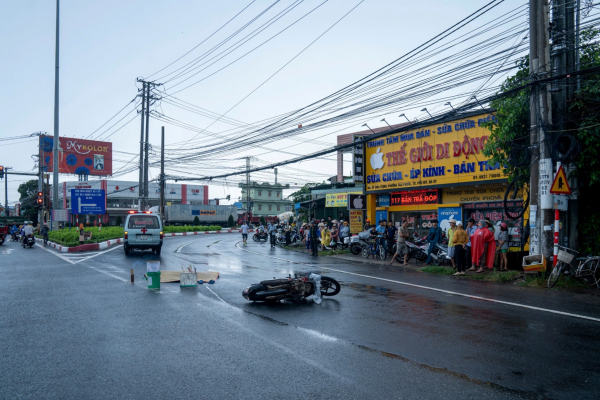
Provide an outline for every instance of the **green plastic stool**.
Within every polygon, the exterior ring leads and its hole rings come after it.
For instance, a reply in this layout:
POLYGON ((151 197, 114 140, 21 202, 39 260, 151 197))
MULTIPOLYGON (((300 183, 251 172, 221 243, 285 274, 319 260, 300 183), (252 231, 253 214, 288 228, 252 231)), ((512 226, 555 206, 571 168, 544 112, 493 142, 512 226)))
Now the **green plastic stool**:
POLYGON ((147 272, 148 282, 148 289, 160 289, 160 278, 161 272, 159 271, 157 272, 147 272))

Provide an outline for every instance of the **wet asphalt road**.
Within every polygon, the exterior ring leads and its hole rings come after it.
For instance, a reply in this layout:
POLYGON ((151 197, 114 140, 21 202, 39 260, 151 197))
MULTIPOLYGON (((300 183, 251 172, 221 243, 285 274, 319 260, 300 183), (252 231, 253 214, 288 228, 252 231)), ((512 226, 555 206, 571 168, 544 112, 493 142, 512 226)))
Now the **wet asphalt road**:
POLYGON ((331 398, 412 399, 600 398, 600 322, 577 317, 584 316, 600 319, 600 297, 594 294, 535 289, 456 279, 391 267, 349 262, 327 257, 316 258, 251 242, 244 248, 237 234, 166 238, 161 257, 139 252, 126 257, 121 246, 103 252, 66 254, 39 247, 27 250, 10 241, 0 248, 0 398, 88 398, 327 399, 331 398), (320 272, 342 282, 341 294, 324 300, 321 305, 292 303, 268 304, 246 302, 240 294, 244 287, 262 280, 307 271, 320 272), (222 277, 213 285, 199 285, 198 289, 180 289, 178 284, 163 284, 160 292, 149 291, 143 279, 146 261, 160 258, 163 269, 177 270, 192 263, 200 270, 220 271, 222 277), (510 305, 472 299, 469 295, 515 303, 510 305), (134 267, 136 282, 132 286, 129 282, 129 269, 134 267), (575 314, 571 316, 539 310, 534 307, 575 314))

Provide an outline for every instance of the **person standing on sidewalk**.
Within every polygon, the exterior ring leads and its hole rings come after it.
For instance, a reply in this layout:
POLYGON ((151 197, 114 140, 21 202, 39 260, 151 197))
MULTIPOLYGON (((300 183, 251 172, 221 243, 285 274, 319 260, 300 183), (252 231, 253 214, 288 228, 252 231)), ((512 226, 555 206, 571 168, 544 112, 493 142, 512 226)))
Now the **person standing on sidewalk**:
POLYGON ((501 255, 500 266, 500 271, 508 271, 508 266, 507 268, 508 263, 507 256, 509 246, 508 245, 508 227, 507 223, 501 223, 500 232, 498 237, 499 247, 501 255))
POLYGON ((442 238, 442 231, 438 224, 438 220, 436 219, 432 221, 432 226, 426 240, 429 244, 429 247, 427 251, 427 256, 426 265, 431 265, 431 254, 441 240, 442 238))
POLYGON ((243 241, 243 245, 247 245, 248 231, 248 226, 244 220, 243 223, 241 227, 242 237, 243 241))
POLYGON ((388 248, 388 250, 393 248, 393 242, 398 230, 394 225, 393 222, 389 221, 386 230, 386 240, 388 244, 387 250, 388 248))
POLYGON ((477 229, 474 218, 469 218, 467 221, 467 227, 465 230, 469 239, 468 243, 465 247, 466 253, 466 268, 470 269, 472 266, 471 254, 472 248, 472 244, 471 239, 472 235, 474 235, 477 229))
POLYGON ((311 223, 309 233, 310 246, 312 251, 312 256, 318 256, 318 252, 317 245, 319 234, 319 230, 314 220, 311 223))
POLYGON ((454 251, 457 272, 453 275, 465 275, 465 247, 469 240, 468 236, 466 232, 462 227, 462 222, 458 221, 456 224, 456 230, 453 235, 454 251))
POLYGON ((399 254, 404 254, 404 261, 402 265, 407 265, 408 249, 407 244, 406 246, 406 241, 409 236, 408 227, 408 223, 405 219, 398 231, 397 242, 397 246, 396 251, 390 263, 390 266, 399 254))
POLYGON ((451 260, 453 268, 454 269, 456 269, 455 260, 455 251, 453 239, 453 236, 456 231, 456 222, 458 222, 454 219, 450 219, 449 221, 450 227, 447 232, 448 240, 448 256, 451 260))

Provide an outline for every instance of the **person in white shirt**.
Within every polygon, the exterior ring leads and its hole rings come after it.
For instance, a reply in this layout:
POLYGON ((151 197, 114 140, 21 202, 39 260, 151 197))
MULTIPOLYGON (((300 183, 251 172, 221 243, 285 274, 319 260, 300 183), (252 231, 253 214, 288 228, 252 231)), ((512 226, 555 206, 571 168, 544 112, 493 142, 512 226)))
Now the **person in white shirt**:
POLYGON ((34 231, 33 227, 31 224, 31 222, 28 222, 27 225, 24 226, 23 231, 23 243, 25 243, 28 235, 33 235, 34 231))
POLYGON ((243 244, 246 245, 247 245, 248 231, 248 226, 245 221, 244 221, 241 227, 242 232, 243 244))

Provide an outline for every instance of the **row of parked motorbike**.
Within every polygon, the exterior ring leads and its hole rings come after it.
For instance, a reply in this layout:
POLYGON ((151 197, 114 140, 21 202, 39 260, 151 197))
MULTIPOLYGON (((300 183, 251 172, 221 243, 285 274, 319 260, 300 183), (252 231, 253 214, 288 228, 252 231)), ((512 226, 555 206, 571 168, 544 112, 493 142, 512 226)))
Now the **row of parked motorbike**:
MULTIPOLYGON (((391 257, 396 253, 397 247, 396 239, 390 240, 379 234, 374 242, 370 238, 371 233, 369 229, 351 238, 350 251, 355 255, 361 254, 363 258, 367 259, 371 256, 382 260, 386 259, 388 255, 391 257), (386 240, 387 242, 387 252, 386 249, 386 240)), ((425 261, 427 258, 427 254, 430 246, 426 239, 415 234, 413 240, 407 240, 406 243, 408 251, 407 258, 407 262, 411 259, 415 259, 419 261, 425 261)), ((439 265, 451 265, 451 260, 448 254, 448 243, 445 237, 442 243, 438 243, 431 253, 432 263, 439 265)), ((400 263, 404 263, 404 254, 402 253, 394 259, 400 263)))
MULTIPOLYGON (((370 230, 367 230, 351 237, 346 237, 342 242, 332 243, 328 246, 318 242, 318 251, 344 249, 349 249, 353 255, 357 255, 361 254, 364 259, 370 257, 384 259, 395 254, 397 246, 395 239, 388 243, 387 252, 385 248, 384 241, 388 240, 383 235, 379 235, 374 243, 371 243, 370 236, 370 230)), ((416 259, 419 261, 426 261, 429 245, 424 237, 419 237, 417 233, 412 240, 406 240, 408 251, 407 261, 411 259, 416 259)), ((450 265, 451 261, 448 255, 448 249, 447 240, 444 238, 443 242, 438 244, 431 254, 433 263, 439 265, 450 265)), ((253 236, 253 240, 257 242, 265 242, 269 241, 269 234, 266 232, 260 232, 256 231, 253 236)), ((285 234, 280 229, 276 234, 275 244, 284 248, 286 244, 285 234)), ((298 230, 292 230, 290 234, 290 241, 292 245, 297 244, 301 244, 302 240, 298 230)), ((396 262, 404 263, 404 255, 402 254, 396 258, 396 262)))

